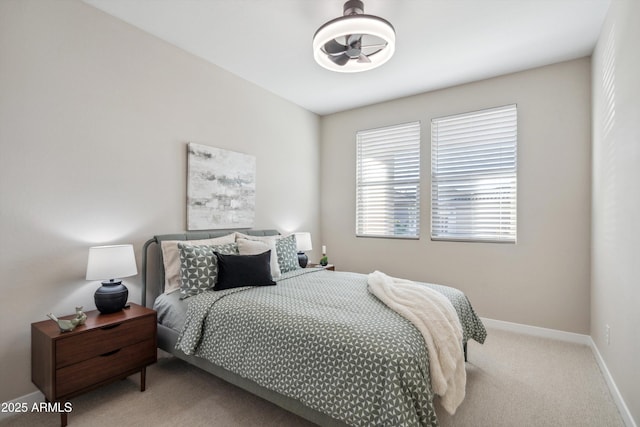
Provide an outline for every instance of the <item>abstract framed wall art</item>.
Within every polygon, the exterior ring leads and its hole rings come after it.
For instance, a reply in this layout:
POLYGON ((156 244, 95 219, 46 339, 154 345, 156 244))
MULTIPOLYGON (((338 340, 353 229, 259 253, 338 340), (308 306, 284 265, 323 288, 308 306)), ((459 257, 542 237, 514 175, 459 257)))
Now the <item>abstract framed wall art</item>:
POLYGON ((245 154, 223 149, 192 143, 188 143, 187 210, 187 230, 225 229, 230 228, 250 228, 254 227, 255 209, 255 192, 256 160, 255 156, 245 154))

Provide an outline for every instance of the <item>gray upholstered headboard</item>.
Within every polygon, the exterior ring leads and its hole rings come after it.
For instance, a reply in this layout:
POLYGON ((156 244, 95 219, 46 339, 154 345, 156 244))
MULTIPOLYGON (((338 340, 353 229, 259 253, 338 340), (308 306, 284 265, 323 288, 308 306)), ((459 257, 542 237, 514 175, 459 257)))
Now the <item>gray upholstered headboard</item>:
POLYGON ((160 243, 165 240, 195 240, 206 239, 224 236, 237 231, 248 235, 263 236, 279 235, 280 233, 276 230, 252 230, 242 229, 238 230, 230 229, 220 230, 188 232, 171 234, 157 235, 147 241, 143 246, 142 277, 142 284, 141 301, 143 306, 147 305, 147 296, 152 305, 156 297, 164 291, 165 280, 164 275, 164 268, 160 243))

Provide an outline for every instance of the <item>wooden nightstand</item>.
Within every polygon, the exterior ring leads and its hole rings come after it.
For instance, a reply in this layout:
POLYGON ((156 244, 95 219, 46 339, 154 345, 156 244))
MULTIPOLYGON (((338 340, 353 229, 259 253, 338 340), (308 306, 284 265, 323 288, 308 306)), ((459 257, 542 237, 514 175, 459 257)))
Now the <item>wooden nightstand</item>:
MULTIPOLYGON (((85 325, 79 326, 73 331, 61 333, 56 323, 52 319, 31 324, 31 358, 32 382, 43 392, 48 402, 61 402, 95 388, 138 372, 141 374, 140 390, 145 391, 146 366, 156 362, 157 358, 157 316, 156 311, 131 303, 129 308, 113 314, 102 314, 96 310, 88 312, 85 325)), ((67 412, 61 412, 61 426, 67 426, 67 412)), ((65 319, 74 317, 68 315, 65 319)))
POLYGON ((327 270, 334 271, 335 271, 335 265, 331 264, 327 264, 326 266, 322 266, 321 264, 311 263, 306 266, 309 268, 323 268, 327 270))

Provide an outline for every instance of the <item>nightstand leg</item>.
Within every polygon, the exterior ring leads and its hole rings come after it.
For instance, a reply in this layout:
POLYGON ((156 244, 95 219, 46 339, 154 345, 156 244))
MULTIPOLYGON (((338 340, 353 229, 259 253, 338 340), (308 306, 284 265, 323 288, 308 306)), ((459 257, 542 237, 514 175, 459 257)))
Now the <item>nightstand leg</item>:
POLYGON ((140 391, 143 392, 145 391, 146 387, 146 367, 143 367, 141 371, 141 376, 140 391))
MULTIPOLYGON (((68 420, 67 416, 68 416, 67 412, 63 411, 61 412, 60 413, 61 427, 66 427, 68 422, 68 420)), ((45 402, 49 403, 50 401, 46 398, 45 397, 45 402)))

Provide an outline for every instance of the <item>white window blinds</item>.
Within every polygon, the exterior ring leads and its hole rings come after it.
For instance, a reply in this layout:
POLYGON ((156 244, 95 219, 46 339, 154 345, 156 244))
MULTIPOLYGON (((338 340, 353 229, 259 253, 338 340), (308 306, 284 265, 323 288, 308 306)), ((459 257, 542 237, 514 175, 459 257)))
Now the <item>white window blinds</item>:
POLYGON ((435 119, 432 120, 432 181, 431 240, 450 240, 508 242, 515 243, 517 227, 516 197, 517 183, 517 113, 516 104, 502 107, 435 119))
POLYGON ((404 124, 357 132, 356 137, 357 148, 356 219, 356 236, 378 237, 419 238, 420 198, 420 121, 404 124))

